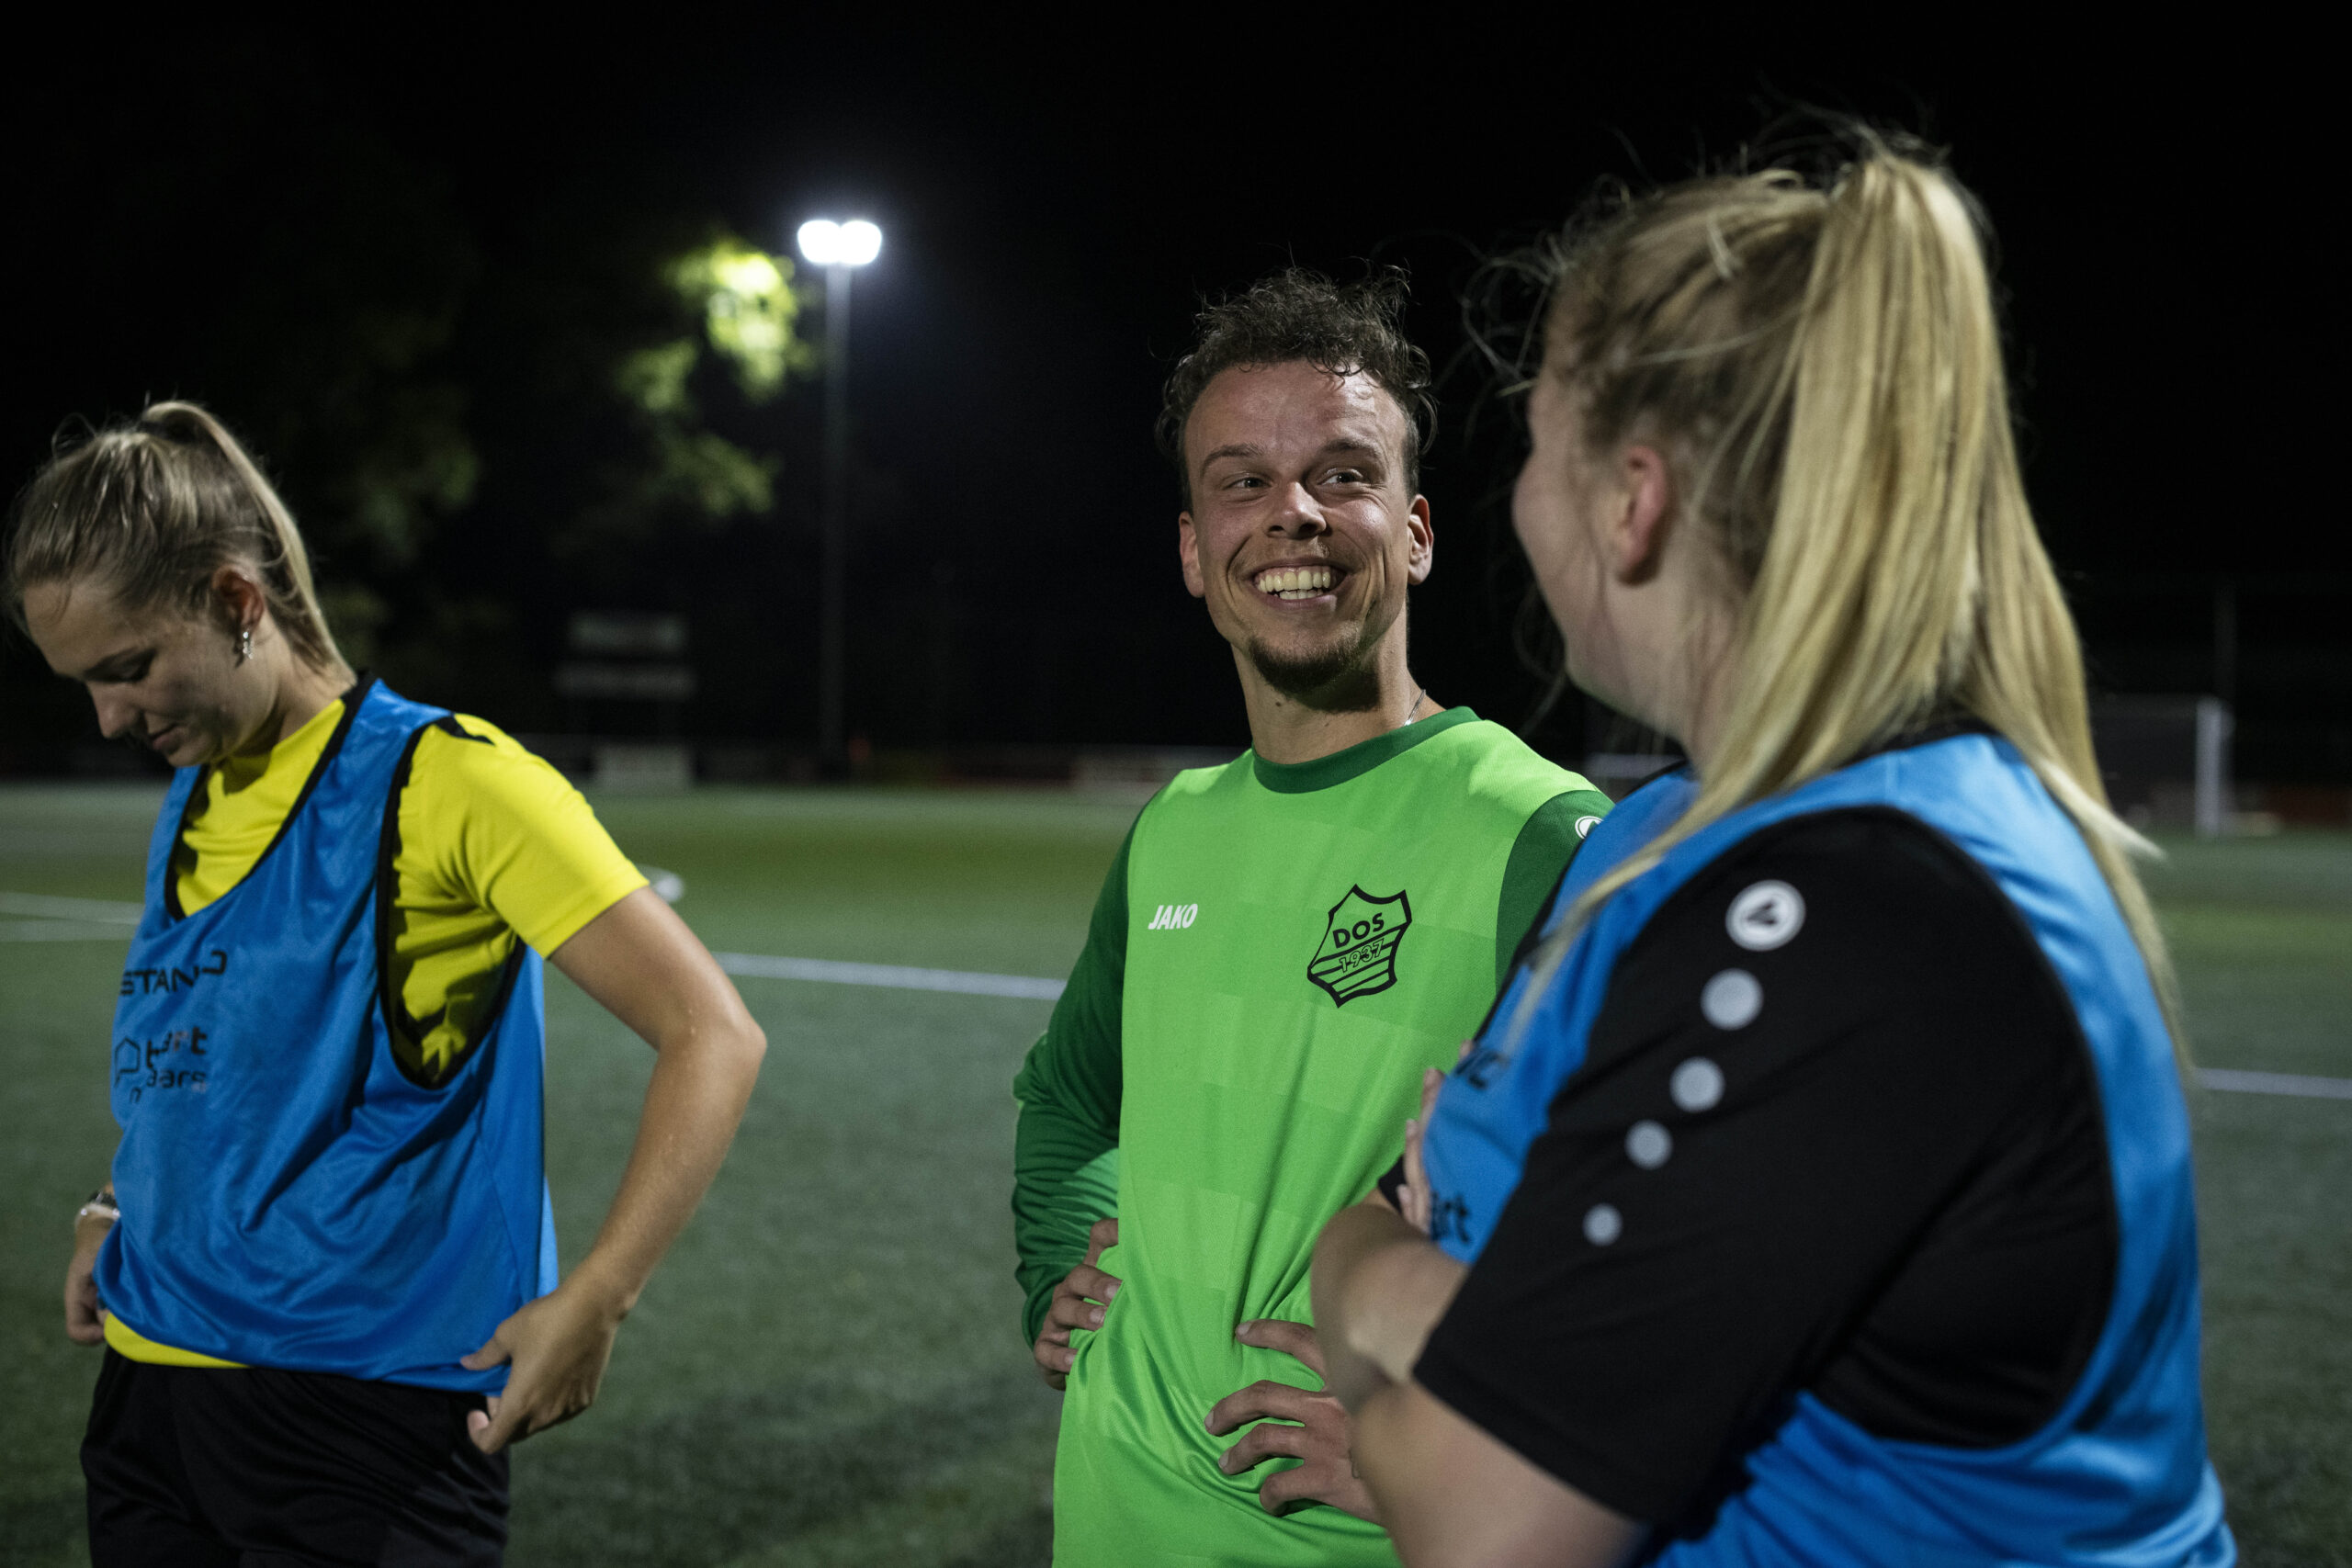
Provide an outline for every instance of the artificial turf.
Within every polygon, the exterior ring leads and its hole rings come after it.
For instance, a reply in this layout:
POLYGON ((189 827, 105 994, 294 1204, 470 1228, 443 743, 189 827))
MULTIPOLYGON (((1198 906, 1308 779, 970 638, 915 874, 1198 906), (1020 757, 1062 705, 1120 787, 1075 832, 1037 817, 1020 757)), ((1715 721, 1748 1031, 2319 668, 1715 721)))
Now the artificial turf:
MULTIPOLYGON (((2257 1568, 2340 1568, 2352 1563, 2352 1101, 2199 1091, 2189 1097, 2197 1141, 2209 1442, 2245 1562, 2257 1568)), ((2201 1066, 2352 1078, 2352 834, 2298 832, 2255 840, 2166 839, 2167 860, 2148 875, 2179 972, 2192 1052, 2201 1066)))
MULTIPOLYGON (((1046 1560, 1054 1406, 1019 1342, 1007 1213, 1014 1068, 1048 1010, 1035 1001, 746 978, 741 988, 772 1042, 764 1074, 727 1170, 624 1331, 598 1406, 516 1450, 514 1564, 1032 1564, 1046 1560)), ((598 808, 628 852, 684 877, 682 912, 714 949, 1041 976, 1065 973, 1134 802, 1069 794, 707 790, 682 796, 601 797, 598 808)), ((2199 1142, 2211 1442, 2248 1561, 2270 1565, 2352 1562, 2352 1102, 2199 1092, 2191 1097, 2199 1142)), ((0 1562, 84 1562, 76 1444, 96 1358, 62 1339, 57 1302, 72 1209, 101 1177, 114 1132, 106 1110, 104 1050, 121 942, 0 942, 0 1090, 8 1118, 0 1265, 0 1562)), ((2205 1065, 2352 1077, 2352 835, 2180 843, 2151 881, 2176 943, 2197 1055, 2205 1065)), ((650 1054, 551 972, 548 1165, 568 1258, 586 1246, 624 1160, 650 1054)), ((0 891, 134 900, 153 790, 0 787, 0 891)))

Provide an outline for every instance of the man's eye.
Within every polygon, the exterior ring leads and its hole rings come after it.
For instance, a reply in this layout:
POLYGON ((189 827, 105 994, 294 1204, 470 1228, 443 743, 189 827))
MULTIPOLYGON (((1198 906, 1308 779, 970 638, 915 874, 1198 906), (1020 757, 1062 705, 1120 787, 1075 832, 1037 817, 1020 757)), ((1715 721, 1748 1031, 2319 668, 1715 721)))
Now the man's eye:
POLYGON ((1328 482, 1347 484, 1364 482, 1364 477, 1361 470, 1344 468, 1332 471, 1328 477, 1328 482))

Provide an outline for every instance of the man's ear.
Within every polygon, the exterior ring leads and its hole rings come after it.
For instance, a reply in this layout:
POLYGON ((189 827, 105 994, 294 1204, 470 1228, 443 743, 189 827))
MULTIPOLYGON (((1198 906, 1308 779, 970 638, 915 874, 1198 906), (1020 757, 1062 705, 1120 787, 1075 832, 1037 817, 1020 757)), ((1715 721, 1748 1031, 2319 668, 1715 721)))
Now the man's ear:
POLYGON ((1677 496, 1671 467, 1655 446, 1635 443, 1624 448, 1616 466, 1620 502, 1617 514, 1609 526, 1609 565, 1613 575, 1623 583, 1636 585, 1650 581, 1659 570, 1676 510, 1677 496))
POLYGON ((1195 598, 1204 597, 1204 580, 1200 561, 1198 542, 1194 525, 1189 511, 1179 513, 1179 542, 1182 574, 1188 592, 1195 598))
POLYGON ((1425 496, 1416 495, 1410 503, 1406 520, 1406 527, 1409 542, 1408 556, 1408 580, 1409 584, 1417 586, 1425 581, 1433 567, 1434 540, 1430 509, 1425 496))

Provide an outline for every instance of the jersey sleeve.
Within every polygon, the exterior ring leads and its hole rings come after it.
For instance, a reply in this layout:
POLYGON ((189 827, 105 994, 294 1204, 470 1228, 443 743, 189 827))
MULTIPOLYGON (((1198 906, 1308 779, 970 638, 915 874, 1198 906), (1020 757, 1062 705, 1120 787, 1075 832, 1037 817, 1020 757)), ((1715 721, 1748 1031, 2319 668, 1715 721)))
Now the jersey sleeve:
POLYGON ((1018 1280, 1024 1295, 1023 1344, 1034 1343, 1055 1287, 1084 1257, 1092 1223, 1116 1213, 1117 1154, 1122 1091, 1122 1008, 1127 920, 1126 875, 1133 829, 1113 861, 1091 919, 1088 939, 1045 1032, 1029 1052, 1012 1089, 1020 1106, 1015 1144, 1013 1208, 1018 1280))
POLYGON ((445 897, 491 911, 542 956, 549 953, 647 880, 618 849, 582 795, 555 768, 485 721, 458 715, 427 728, 420 738, 401 809, 402 856, 422 862, 424 873, 445 897))
POLYGON ((1914 819, 1874 808, 1802 818, 1758 835, 1701 874, 1661 908, 1613 969, 1583 1067, 1561 1089, 1488 1241, 1414 1371, 1431 1393, 1544 1470, 1620 1513, 1668 1526, 1702 1514, 1798 1393, 1807 1391, 1875 1434, 1983 1449, 2021 1439, 2055 1414, 2096 1342, 2108 1301, 2115 1232, 2095 1082, 2071 1004, 2014 909, 1972 861, 1914 819))
POLYGON ((1521 943, 1543 912, 1586 836, 1612 806, 1607 795, 1588 786, 1555 795, 1531 815, 1522 826, 1506 864, 1496 924, 1496 982, 1498 989, 1507 980, 1521 943))

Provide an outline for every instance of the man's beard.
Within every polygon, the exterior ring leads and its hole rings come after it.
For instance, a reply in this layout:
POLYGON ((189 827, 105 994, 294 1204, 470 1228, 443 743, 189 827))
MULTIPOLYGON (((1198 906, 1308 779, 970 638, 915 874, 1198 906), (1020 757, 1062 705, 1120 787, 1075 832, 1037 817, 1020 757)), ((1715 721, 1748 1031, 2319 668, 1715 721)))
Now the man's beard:
POLYGON ((1367 657, 1362 626, 1350 626, 1342 637, 1304 654, 1277 650, 1261 638, 1252 638, 1247 655, 1261 678, 1279 692, 1307 707, 1328 713, 1370 712, 1379 705, 1380 686, 1375 661, 1367 657))

